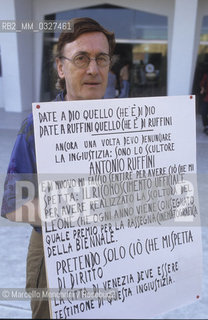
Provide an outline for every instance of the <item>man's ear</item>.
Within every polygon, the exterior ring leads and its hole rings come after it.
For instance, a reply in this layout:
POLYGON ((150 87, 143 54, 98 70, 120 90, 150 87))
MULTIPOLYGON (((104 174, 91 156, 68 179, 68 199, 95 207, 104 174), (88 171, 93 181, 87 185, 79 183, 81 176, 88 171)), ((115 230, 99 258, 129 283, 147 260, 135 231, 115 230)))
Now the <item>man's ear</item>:
POLYGON ((62 79, 66 76, 64 76, 63 67, 63 63, 61 59, 60 58, 56 58, 57 73, 58 73, 60 79, 62 79))

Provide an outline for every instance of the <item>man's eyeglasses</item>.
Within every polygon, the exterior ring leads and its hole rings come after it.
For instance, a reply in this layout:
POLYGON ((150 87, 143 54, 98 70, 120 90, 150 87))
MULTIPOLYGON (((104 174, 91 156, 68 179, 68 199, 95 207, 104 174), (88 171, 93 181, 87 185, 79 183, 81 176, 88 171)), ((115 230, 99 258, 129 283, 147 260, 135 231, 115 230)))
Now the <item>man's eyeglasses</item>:
POLYGON ((65 59, 73 63, 76 67, 81 68, 87 68, 89 65, 91 60, 95 60, 98 66, 101 67, 107 67, 111 62, 111 57, 107 54, 103 53, 94 58, 90 58, 88 55, 84 54, 79 54, 74 57, 71 59, 64 56, 59 57, 65 59))

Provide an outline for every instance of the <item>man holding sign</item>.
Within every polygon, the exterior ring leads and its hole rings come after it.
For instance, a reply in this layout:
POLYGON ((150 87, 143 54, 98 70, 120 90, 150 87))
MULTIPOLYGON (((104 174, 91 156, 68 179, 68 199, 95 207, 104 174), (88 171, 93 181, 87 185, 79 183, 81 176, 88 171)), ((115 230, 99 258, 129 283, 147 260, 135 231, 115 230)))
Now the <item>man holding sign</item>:
MULTIPOLYGON (((58 83, 61 93, 57 96, 56 101, 75 100, 102 99, 105 93, 108 78, 108 74, 115 43, 114 33, 108 31, 95 21, 89 18, 77 18, 70 21, 73 31, 64 30, 61 34, 57 46, 56 64, 59 79, 58 83)), ((36 177, 36 162, 32 114, 30 114, 23 124, 20 130, 12 153, 7 176, 3 201, 1 215, 12 221, 29 223, 33 225, 33 229, 28 250, 27 265, 27 290, 29 293, 32 289, 47 288, 41 228, 41 223, 38 198, 37 194, 36 177), (23 188, 21 186, 28 187, 27 193, 22 195, 23 188), (21 180, 28 180, 28 185, 21 184, 21 180), (20 198, 18 196, 18 180, 21 193, 20 198), (22 178, 25 174, 27 178, 22 178), (30 183, 34 180, 34 184, 30 183)), ((31 300, 32 314, 33 318, 49 318, 49 310, 48 301, 36 298, 31 300)))

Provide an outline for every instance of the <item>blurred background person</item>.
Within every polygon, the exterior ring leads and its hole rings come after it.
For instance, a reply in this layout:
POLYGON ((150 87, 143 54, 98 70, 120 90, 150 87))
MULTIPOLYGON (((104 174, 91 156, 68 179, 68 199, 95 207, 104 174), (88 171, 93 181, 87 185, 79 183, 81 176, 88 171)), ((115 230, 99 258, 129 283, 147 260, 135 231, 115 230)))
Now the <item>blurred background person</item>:
POLYGON ((106 91, 104 97, 106 99, 114 98, 118 96, 117 89, 117 78, 116 71, 114 67, 116 62, 117 62, 118 58, 115 54, 112 58, 111 67, 108 74, 108 81, 106 91))
POLYGON ((204 129, 204 133, 208 135, 208 69, 206 69, 204 73, 200 82, 200 87, 201 105, 201 111, 202 121, 204 129))
POLYGON ((129 91, 130 87, 129 80, 129 73, 130 65, 128 61, 127 60, 124 62, 124 66, 121 68, 120 73, 121 89, 119 96, 119 98, 125 98, 129 96, 129 91))

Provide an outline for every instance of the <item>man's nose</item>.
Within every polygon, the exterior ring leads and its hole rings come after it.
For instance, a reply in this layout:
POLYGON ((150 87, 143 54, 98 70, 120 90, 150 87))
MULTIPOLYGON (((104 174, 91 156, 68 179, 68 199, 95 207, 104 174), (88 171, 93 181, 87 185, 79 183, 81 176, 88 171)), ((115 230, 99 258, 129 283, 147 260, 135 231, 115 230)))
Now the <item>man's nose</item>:
POLYGON ((99 67, 98 66, 95 58, 91 58, 91 59, 88 66, 87 71, 88 74, 96 75, 97 74, 99 70, 98 69, 99 67))

